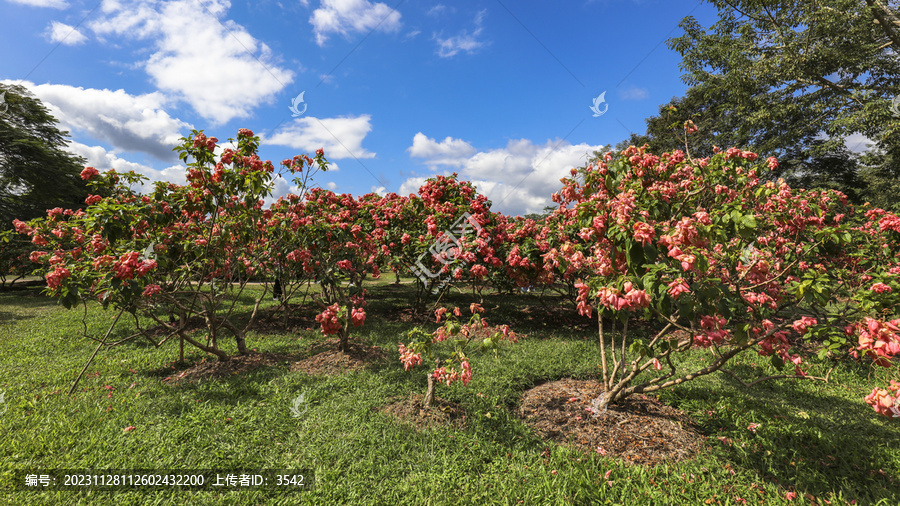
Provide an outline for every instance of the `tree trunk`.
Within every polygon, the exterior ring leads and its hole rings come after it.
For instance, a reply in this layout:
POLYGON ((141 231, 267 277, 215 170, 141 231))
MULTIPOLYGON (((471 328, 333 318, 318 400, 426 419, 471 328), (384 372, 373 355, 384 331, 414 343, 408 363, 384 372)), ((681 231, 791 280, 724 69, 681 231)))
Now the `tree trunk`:
POLYGON ((434 394, 434 379, 431 373, 428 373, 427 376, 428 385, 426 393, 423 402, 423 407, 428 410, 432 405, 434 394))

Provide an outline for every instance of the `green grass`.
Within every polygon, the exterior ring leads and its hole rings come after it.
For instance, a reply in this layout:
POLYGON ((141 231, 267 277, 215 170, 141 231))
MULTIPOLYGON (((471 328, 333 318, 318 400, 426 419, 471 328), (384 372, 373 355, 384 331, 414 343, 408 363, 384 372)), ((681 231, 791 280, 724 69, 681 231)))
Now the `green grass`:
MULTIPOLYGON (((475 377, 469 386, 439 387, 438 396, 461 404, 468 412, 466 427, 417 430, 376 411, 393 399, 425 391, 424 369, 406 372, 397 359, 396 344, 411 326, 379 319, 379 309, 410 305, 412 289, 390 286, 388 280, 369 286, 369 319, 352 338, 385 349, 392 359, 372 370, 328 377, 291 372, 287 363, 224 380, 171 384, 162 380, 175 372, 176 342, 158 349, 137 340, 100 353, 71 397, 65 394, 97 344, 83 337, 82 310, 68 311, 34 291, 0 293, 0 386, 7 410, 0 417, 0 498, 11 504, 239 504, 712 504, 786 504, 785 492, 796 491, 800 497, 791 504, 808 504, 805 494, 837 503, 900 505, 900 423, 876 415, 862 400, 875 384, 888 384, 888 372, 850 363, 838 364, 830 383, 779 381, 744 388, 723 374, 708 376, 661 393, 660 399, 690 413, 708 437, 705 450, 695 461, 653 468, 631 467, 601 455, 586 455, 539 439, 514 414, 523 391, 541 382, 568 377, 593 378, 600 360, 594 327, 585 319, 584 328, 558 321, 527 321, 518 310, 523 303, 538 304, 536 295, 492 296, 484 301, 490 323, 508 323, 529 337, 494 354, 474 354, 475 377), (11 489, 10 478, 16 469, 74 469, 309 469, 314 473, 315 489, 306 492, 238 491, 25 492, 11 489), (292 417, 293 399, 304 396, 302 417, 292 417), (755 434, 746 428, 751 423, 762 424, 755 434)), ((248 334, 248 347, 303 357, 322 336, 314 330, 295 335, 248 334)), ((85 319, 89 336, 101 337, 115 313, 92 306, 85 319)), ((751 364, 769 362, 753 353, 739 356, 733 368, 747 375, 751 364)), ((808 372, 821 377, 831 364, 811 357, 808 372)), ((468 305, 472 294, 453 294, 449 302, 468 305)), ((134 327, 125 319, 115 335, 125 337, 134 327)), ((204 355, 186 347, 189 360, 199 361, 204 355)))

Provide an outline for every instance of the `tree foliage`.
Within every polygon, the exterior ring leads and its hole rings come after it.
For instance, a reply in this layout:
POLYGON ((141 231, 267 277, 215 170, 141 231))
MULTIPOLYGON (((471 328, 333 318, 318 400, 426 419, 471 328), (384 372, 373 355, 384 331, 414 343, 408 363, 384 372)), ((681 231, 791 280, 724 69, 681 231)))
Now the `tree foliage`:
POLYGON ((700 130, 692 140, 689 156, 711 157, 713 147, 743 146, 762 155, 778 157, 780 166, 768 176, 775 178, 783 177, 791 184, 841 189, 854 202, 867 201, 890 210, 896 203, 887 200, 900 176, 900 114, 894 115, 892 99, 900 93, 900 62, 896 53, 900 40, 900 21, 896 2, 848 0, 773 2, 711 0, 719 11, 719 20, 707 31, 691 16, 681 22, 685 35, 668 40, 668 46, 683 55, 684 81, 691 86, 683 97, 677 97, 661 107, 659 115, 648 119, 647 135, 633 135, 616 148, 647 144, 654 153, 684 148, 683 121, 692 120, 700 130), (877 144, 861 158, 848 150, 844 140, 853 134, 863 135, 877 144))
POLYGON ((0 115, 0 221, 2 229, 11 228, 12 219, 28 220, 45 215, 47 209, 58 207, 69 209, 82 208, 89 191, 79 176, 86 160, 64 151, 68 133, 57 128, 57 121, 42 103, 21 86, 0 84, 0 93, 5 93, 6 112, 0 115))

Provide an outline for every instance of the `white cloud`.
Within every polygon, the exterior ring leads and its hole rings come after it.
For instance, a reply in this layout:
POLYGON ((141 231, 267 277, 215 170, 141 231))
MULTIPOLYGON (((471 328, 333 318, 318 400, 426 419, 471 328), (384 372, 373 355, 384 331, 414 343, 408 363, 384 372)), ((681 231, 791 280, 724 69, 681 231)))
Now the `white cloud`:
POLYGON ((876 143, 871 139, 860 133, 856 133, 848 136, 843 140, 845 145, 851 152, 859 154, 867 151, 873 147, 876 143))
POLYGON ((363 33, 378 30, 385 32, 397 32, 401 25, 399 12, 382 3, 373 3, 367 0, 322 0, 321 6, 313 12, 309 20, 313 26, 317 44, 322 47, 327 40, 329 34, 336 33, 346 36, 351 32, 363 33))
POLYGON ((447 7, 442 4, 438 4, 428 10, 427 15, 437 16, 447 11, 447 7))
POLYGON ((49 84, 36 85, 27 81, 1 81, 10 84, 18 84, 28 89, 44 103, 65 129, 86 133, 99 140, 108 141, 117 151, 143 152, 165 161, 172 161, 177 158, 172 150, 177 144, 181 136, 189 133, 191 125, 171 116, 163 109, 167 102, 166 97, 158 92, 141 95, 131 95, 122 90, 98 89, 49 84))
MULTIPOLYGON (((589 154, 604 149, 603 145, 596 146, 583 143, 574 145, 564 141, 548 141, 541 146, 525 139, 512 140, 503 148, 471 153, 460 159, 453 158, 451 163, 437 162, 445 157, 454 143, 469 146, 464 141, 448 138, 439 143, 418 133, 419 143, 408 149, 411 153, 430 154, 425 163, 433 167, 439 164, 457 166, 461 179, 470 181, 493 202, 492 210, 514 215, 542 212, 544 207, 553 205, 550 195, 562 187, 560 179, 569 176, 570 169, 585 165, 589 154)), ((415 193, 428 177, 411 177, 401 185, 399 194, 415 193)))
POLYGON ((443 141, 439 142, 426 136, 419 131, 413 138, 413 145, 407 149, 411 156, 419 158, 423 158, 427 159, 425 163, 433 167, 439 165, 460 166, 464 164, 467 158, 475 154, 476 150, 468 143, 460 139, 454 139, 448 136, 443 141))
POLYGON ((372 186, 370 191, 378 195, 383 197, 387 195, 388 193, 387 189, 383 186, 379 186, 379 187, 372 186))
POLYGON ((619 95, 621 99, 626 100, 639 100, 647 98, 649 96, 647 90, 643 88, 639 88, 634 86, 631 86, 626 89, 620 90, 619 95))
POLYGON ((487 10, 482 10, 477 13, 474 22, 476 28, 471 32, 464 30, 455 36, 447 38, 443 38, 438 34, 434 34, 433 39, 437 41, 438 45, 437 54, 442 57, 447 58, 454 56, 462 51, 472 54, 480 48, 484 46, 485 42, 478 40, 478 36, 483 32, 482 22, 487 10))
POLYGON ((338 185, 334 182, 329 182, 325 185, 328 190, 335 191, 338 187, 338 185))
POLYGON ((271 103, 277 93, 293 80, 293 72, 278 66, 269 47, 251 36, 244 27, 230 20, 221 19, 231 5, 227 0, 214 0, 200 4, 190 0, 178 0, 167 2, 159 0, 104 0, 100 19, 90 24, 90 28, 99 36, 113 35, 153 41, 154 51, 146 61, 141 64, 159 88, 189 103, 201 116, 218 124, 226 123, 232 119, 249 117, 255 107, 261 103, 271 103))
POLYGON ((125 173, 131 171, 147 176, 149 180, 144 182, 143 188, 135 188, 146 192, 152 190, 153 184, 158 181, 164 181, 182 185, 186 184, 185 167, 180 165, 176 165, 160 170, 156 169, 118 157, 115 153, 107 150, 100 146, 90 146, 70 140, 67 150, 72 153, 85 158, 88 166, 92 166, 102 172, 112 169, 119 173, 125 173))
POLYGON ((13 3, 37 7, 46 7, 60 9, 65 9, 70 5, 64 0, 9 0, 13 3))
POLYGON ((311 153, 320 148, 324 149, 327 160, 350 158, 373 158, 376 154, 366 151, 361 145, 363 140, 371 129, 370 115, 362 115, 355 117, 321 118, 307 117, 297 118, 290 124, 276 132, 270 137, 260 140, 263 144, 285 146, 311 153))
POLYGON ((88 38, 75 27, 56 21, 52 21, 45 32, 45 36, 52 42, 56 42, 68 45, 76 45, 84 43, 88 38))

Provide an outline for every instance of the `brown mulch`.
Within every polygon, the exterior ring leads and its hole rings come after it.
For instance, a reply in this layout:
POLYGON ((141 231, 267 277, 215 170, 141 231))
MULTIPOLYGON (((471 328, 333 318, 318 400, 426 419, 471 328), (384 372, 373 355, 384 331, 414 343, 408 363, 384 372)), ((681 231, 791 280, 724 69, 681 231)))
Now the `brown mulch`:
POLYGON ((291 365, 291 371, 301 371, 311 375, 327 375, 338 374, 349 371, 357 371, 372 367, 375 364, 387 359, 387 352, 377 347, 369 346, 354 342, 349 343, 349 353, 343 353, 338 349, 339 339, 333 338, 317 343, 312 350, 315 354, 310 357, 296 362, 291 365))
POLYGON ((465 427, 466 411, 458 405, 435 397, 430 408, 426 410, 422 406, 423 394, 415 394, 409 397, 396 401, 376 409, 397 419, 402 422, 412 424, 418 429, 448 426, 459 428, 465 427))
POLYGON ((270 353, 249 353, 251 354, 234 356, 225 361, 204 358, 198 363, 176 374, 166 377, 161 381, 166 382, 194 381, 202 379, 219 379, 237 375, 242 375, 264 366, 274 366, 291 362, 293 358, 285 355, 270 353))
POLYGON ((635 394, 594 417, 586 408, 605 390, 599 382, 586 380, 563 379, 537 386, 525 392, 519 413, 528 425, 535 429, 542 437, 586 451, 619 458, 630 464, 654 465, 664 461, 673 462, 690 459, 700 450, 704 438, 687 415, 650 397, 635 394))

